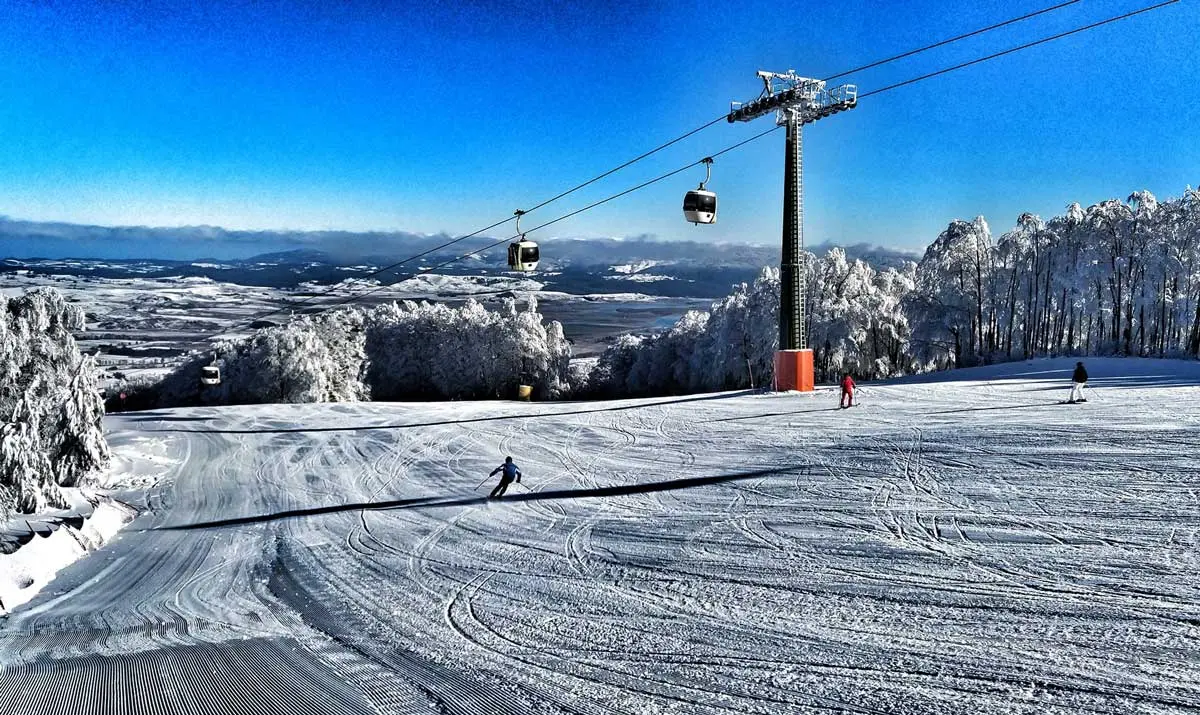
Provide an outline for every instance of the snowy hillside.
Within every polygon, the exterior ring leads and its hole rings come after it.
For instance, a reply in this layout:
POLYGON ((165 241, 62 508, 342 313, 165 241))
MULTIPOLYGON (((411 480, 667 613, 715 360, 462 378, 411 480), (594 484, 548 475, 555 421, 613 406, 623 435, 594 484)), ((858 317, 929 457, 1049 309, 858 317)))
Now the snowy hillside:
POLYGON ((1088 360, 1093 379, 1087 404, 1062 406, 1071 359, 1014 364, 861 387, 859 407, 838 411, 835 394, 723 394, 599 403, 324 404, 176 410, 108 417, 115 457, 149 439, 177 463, 168 481, 124 496, 146 510, 110 545, 67 570, 0 627, 0 700, 6 712, 189 712, 187 702, 225 713, 717 713, 844 712, 867 713, 1183 713, 1200 704, 1200 502, 1200 363, 1146 360, 1088 360), (512 454, 525 474, 502 501, 486 502, 487 473, 512 454))

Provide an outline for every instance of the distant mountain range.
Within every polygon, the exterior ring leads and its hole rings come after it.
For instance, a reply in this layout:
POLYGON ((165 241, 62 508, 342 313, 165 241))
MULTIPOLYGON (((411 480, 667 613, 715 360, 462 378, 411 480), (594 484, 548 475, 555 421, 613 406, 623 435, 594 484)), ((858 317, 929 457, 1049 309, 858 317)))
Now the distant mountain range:
MULTIPOLYGON (((759 269, 764 266, 777 265, 780 259, 780 247, 745 244, 718 244, 687 241, 626 240, 599 238, 585 239, 554 239, 541 242, 542 252, 541 268, 550 270, 581 269, 624 264, 651 264, 658 266, 759 269)), ((906 261, 917 261, 921 257, 917 254, 865 244, 857 244, 842 247, 851 259, 861 259, 879 268, 894 267, 906 261)), ((323 251, 307 249, 258 254, 243 262, 251 263, 307 264, 344 265, 335 256, 323 251)), ((498 270, 504 270, 504 251, 498 248, 482 257, 464 261, 464 265, 476 269, 482 266, 498 270)), ((456 243, 454 247, 432 253, 422 263, 429 264, 448 260, 469 250, 456 243)), ((356 265, 385 266, 402 259, 389 255, 368 255, 360 258, 356 265)), ((832 248, 834 244, 820 244, 807 249, 821 256, 832 248)))
MULTIPOLYGON (((0 257, 0 273, 24 271, 46 274, 120 278, 202 277, 238 285, 292 287, 307 283, 330 284, 357 277, 389 283, 426 271, 452 275, 484 275, 506 272, 504 241, 488 236, 456 241, 445 235, 431 236, 403 233, 303 232, 247 232, 208 227, 165 228, 80 226, 74 224, 0 220, 0 257), (235 259, 191 258, 196 255, 240 253, 247 254, 235 259), (422 258, 381 270, 420 253, 422 258), (265 246, 273 250, 252 252, 246 249, 265 246)), ((781 250, 776 246, 634 239, 590 238, 544 240, 537 279, 548 288, 574 294, 631 292, 672 297, 718 297, 727 294, 731 284, 752 280, 762 267, 778 265, 781 250)), ((914 254, 862 244, 845 247, 848 255, 884 268, 919 258, 914 254)), ((831 246, 821 245, 809 249, 822 254, 831 246)))
MULTIPOLYGON (((479 236, 457 241, 447 234, 429 235, 401 232, 297 231, 235 231, 209 226, 168 228, 91 226, 56 222, 21 221, 0 217, 0 257, 57 259, 61 258, 221 263, 319 263, 342 266, 363 265, 386 266, 405 257, 426 252, 430 266, 470 252, 482 252, 469 260, 476 265, 501 268, 505 255, 502 238, 479 236), (482 251, 499 241, 501 245, 482 251), (198 256, 225 256, 220 259, 198 256)), ((692 266, 748 268, 779 263, 779 247, 736 243, 719 244, 693 241, 661 241, 652 239, 562 238, 543 241, 545 262, 552 268, 601 266, 646 261, 681 263, 692 266)), ((917 258, 915 254, 862 244, 846 247, 848 254, 884 266, 917 258)), ((830 246, 818 245, 810 249, 822 254, 830 246)))

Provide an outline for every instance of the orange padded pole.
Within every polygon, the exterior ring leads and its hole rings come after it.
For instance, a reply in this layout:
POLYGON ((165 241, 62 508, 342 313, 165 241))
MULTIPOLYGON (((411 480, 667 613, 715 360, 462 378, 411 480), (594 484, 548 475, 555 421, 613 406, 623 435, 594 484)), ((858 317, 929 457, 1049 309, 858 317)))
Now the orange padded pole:
POLYGON ((775 390, 780 391, 794 390, 803 392, 814 391, 814 381, 813 354, 812 350, 782 350, 776 352, 774 360, 775 374, 775 390))

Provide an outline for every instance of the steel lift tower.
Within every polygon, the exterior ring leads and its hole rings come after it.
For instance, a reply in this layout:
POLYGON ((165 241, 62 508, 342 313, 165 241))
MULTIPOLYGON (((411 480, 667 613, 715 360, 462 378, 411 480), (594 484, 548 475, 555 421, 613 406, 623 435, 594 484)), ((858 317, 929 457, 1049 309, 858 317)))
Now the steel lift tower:
POLYGON ((856 106, 858 87, 849 84, 827 89, 825 81, 801 77, 790 70, 786 74, 760 71, 756 74, 764 82, 764 90, 757 100, 742 104, 734 102, 726 120, 748 122, 774 111, 777 125, 786 125, 786 136, 781 269, 781 295, 779 317, 779 347, 774 360, 776 390, 812 391, 814 386, 813 353, 808 347, 805 302, 806 289, 803 257, 802 126, 856 106))

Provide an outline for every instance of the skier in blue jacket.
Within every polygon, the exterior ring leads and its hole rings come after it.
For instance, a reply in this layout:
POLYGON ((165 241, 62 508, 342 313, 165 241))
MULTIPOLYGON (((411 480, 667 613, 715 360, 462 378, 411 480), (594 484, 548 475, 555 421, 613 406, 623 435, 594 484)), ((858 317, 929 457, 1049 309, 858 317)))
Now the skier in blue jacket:
POLYGON ((521 472, 518 467, 513 461, 511 456, 507 456, 505 463, 498 467, 489 474, 491 477, 501 472, 501 478, 499 483, 490 493, 489 498, 496 498, 502 496, 513 481, 520 483, 521 477, 521 472))

